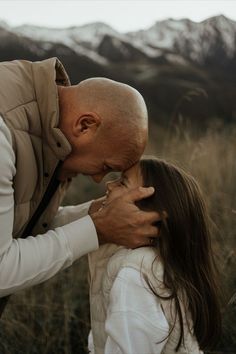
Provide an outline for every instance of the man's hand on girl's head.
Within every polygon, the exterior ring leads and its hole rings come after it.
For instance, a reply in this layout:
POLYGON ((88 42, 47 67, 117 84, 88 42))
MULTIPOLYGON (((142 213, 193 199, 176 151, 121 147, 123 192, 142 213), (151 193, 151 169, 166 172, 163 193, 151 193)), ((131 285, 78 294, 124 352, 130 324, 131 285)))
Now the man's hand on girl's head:
POLYGON ((154 223, 160 220, 160 215, 156 212, 151 212, 141 211, 135 204, 136 201, 149 197, 155 192, 153 187, 146 188, 142 187, 138 187, 115 199, 107 203, 103 203, 105 198, 96 204, 94 204, 94 211, 97 207, 97 211, 92 212, 93 207, 91 207, 90 214, 96 228, 100 245, 101 244, 108 243, 113 243, 130 248, 134 248, 144 246, 150 246, 150 240, 158 236, 158 231, 157 227, 153 226, 154 223), (98 207, 100 202, 100 207, 98 207))

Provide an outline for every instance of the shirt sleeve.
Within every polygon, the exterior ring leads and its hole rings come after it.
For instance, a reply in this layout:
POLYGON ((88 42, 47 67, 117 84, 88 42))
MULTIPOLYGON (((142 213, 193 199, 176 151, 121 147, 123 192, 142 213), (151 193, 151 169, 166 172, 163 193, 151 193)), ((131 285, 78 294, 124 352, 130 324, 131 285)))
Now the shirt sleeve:
MULTIPOLYGON (((59 271, 71 265, 78 258, 98 248, 98 241, 95 227, 89 215, 84 212, 80 219, 72 218, 74 220, 63 226, 56 227, 44 234, 34 237, 30 236, 25 239, 13 239, 12 235, 14 216, 14 192, 12 182, 15 172, 15 158, 11 143, 11 136, 9 131, 0 117, 0 223, 1 227, 0 244, 0 297, 8 295, 17 291, 42 282, 53 276, 59 271)), ((64 211, 64 216, 71 214, 64 211)), ((58 226, 60 219, 58 215, 58 226)), ((67 220, 71 219, 68 215, 67 220)))
POLYGON ((70 206, 59 207, 58 211, 55 217, 50 226, 52 229, 69 223, 88 215, 88 211, 90 206, 92 202, 92 200, 82 204, 70 206))
POLYGON ((127 267, 120 270, 113 284, 110 294, 108 310, 105 325, 105 329, 108 336, 105 347, 105 354, 160 354, 166 342, 169 331, 169 326, 162 310, 160 302, 156 296, 150 290, 146 282, 138 271, 132 268, 127 267))

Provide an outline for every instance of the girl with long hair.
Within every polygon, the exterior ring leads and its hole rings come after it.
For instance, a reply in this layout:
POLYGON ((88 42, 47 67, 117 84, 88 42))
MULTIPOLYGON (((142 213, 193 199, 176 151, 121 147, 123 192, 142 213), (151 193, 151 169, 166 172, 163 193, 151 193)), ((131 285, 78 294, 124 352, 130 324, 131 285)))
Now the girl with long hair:
POLYGON ((156 192, 150 197, 137 203, 140 209, 155 211, 159 213, 161 219, 158 223, 159 236, 156 241, 150 240, 150 247, 144 247, 133 250, 114 245, 105 245, 89 255, 90 279, 90 293, 91 331, 89 337, 89 348, 91 353, 102 354, 156 354, 161 353, 170 354, 175 352, 197 354, 212 347, 219 337, 221 328, 221 320, 217 280, 217 271, 212 251, 210 233, 210 220, 201 191, 195 179, 181 169, 160 159, 144 159, 123 173, 118 180, 107 183, 107 190, 106 199, 102 207, 106 208, 106 204, 130 190, 139 186, 153 186, 156 192))

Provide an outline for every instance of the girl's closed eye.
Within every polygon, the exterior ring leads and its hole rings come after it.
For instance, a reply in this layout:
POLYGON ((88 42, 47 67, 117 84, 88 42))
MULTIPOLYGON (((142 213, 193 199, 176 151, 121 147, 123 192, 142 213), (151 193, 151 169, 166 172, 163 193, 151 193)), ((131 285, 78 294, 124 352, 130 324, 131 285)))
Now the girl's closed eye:
POLYGON ((126 187, 127 187, 127 186, 123 178, 121 178, 119 182, 120 184, 126 187))

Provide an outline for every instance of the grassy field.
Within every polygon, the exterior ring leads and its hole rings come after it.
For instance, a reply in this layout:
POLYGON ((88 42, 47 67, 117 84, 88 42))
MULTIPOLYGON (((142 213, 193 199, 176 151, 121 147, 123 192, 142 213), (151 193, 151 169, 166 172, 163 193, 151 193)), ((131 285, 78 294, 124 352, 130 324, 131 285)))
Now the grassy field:
MULTIPOLYGON (((214 247, 221 275, 221 287, 223 291, 222 311, 223 315, 224 331, 218 347, 214 353, 236 353, 236 282, 235 278, 236 270, 235 254, 236 244, 236 160, 235 156, 236 148, 236 127, 225 127, 221 122, 217 122, 201 133, 192 133, 180 125, 170 130, 158 129, 155 126, 151 127, 151 141, 147 149, 147 153, 156 155, 177 163, 195 176, 200 183, 205 194, 212 218, 215 223, 213 238, 214 247)), ((85 257, 46 283, 12 296, 0 322, 0 354, 6 354, 83 354, 87 352, 86 346, 89 327, 89 311, 87 277, 87 262, 85 257)), ((65 204, 82 202, 100 195, 104 186, 98 187, 87 178, 77 177, 73 183, 65 200, 65 204)))

